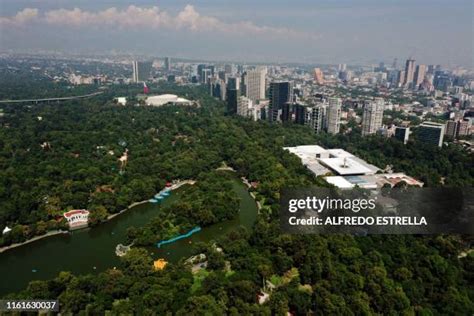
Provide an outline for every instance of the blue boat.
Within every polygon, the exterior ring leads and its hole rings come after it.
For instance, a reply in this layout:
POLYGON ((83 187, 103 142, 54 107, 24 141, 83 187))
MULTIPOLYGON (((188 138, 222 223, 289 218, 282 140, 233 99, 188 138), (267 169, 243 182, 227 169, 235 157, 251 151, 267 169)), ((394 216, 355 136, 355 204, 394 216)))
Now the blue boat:
POLYGON ((170 192, 168 191, 164 191, 160 194, 165 197, 166 197, 170 195, 170 192))
POLYGON ((152 203, 157 203, 158 201, 158 200, 151 198, 153 199, 149 199, 149 202, 152 203))
POLYGON ((154 197, 158 200, 163 200, 164 198, 164 197, 159 195, 158 197, 154 197))
POLYGON ((161 246, 162 245, 172 243, 181 239, 183 239, 189 237, 193 234, 200 231, 201 229, 201 227, 197 226, 185 234, 174 237, 170 239, 161 241, 158 244, 157 242, 157 247, 160 248, 161 246))

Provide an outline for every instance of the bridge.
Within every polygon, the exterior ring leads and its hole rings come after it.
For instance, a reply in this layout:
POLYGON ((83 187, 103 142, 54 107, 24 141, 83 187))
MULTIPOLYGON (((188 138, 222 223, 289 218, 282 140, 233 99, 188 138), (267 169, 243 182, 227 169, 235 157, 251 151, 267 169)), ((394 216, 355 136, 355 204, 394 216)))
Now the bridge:
POLYGON ((24 103, 33 103, 35 104, 40 103, 44 103, 55 102, 72 100, 93 97, 101 94, 105 92, 102 91, 92 93, 83 95, 75 96, 62 97, 50 98, 28 99, 12 100, 0 100, 0 104, 5 104, 24 103))

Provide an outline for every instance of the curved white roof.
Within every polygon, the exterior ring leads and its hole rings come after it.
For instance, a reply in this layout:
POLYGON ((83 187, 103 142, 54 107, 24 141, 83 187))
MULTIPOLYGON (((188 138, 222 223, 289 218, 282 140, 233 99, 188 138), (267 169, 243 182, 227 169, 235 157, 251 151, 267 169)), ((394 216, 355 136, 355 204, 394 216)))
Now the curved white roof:
POLYGON ((159 95, 147 97, 145 101, 146 105, 159 106, 164 105, 169 103, 182 104, 189 104, 193 102, 188 100, 187 99, 178 97, 177 95, 169 94, 162 94, 164 95, 159 95))

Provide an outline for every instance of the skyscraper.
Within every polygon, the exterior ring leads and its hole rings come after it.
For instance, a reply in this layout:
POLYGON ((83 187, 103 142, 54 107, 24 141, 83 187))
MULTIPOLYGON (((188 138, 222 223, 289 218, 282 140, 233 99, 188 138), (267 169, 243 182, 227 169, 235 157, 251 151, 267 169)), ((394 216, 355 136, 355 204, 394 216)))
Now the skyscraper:
POLYGON ((415 89, 419 89, 418 88, 423 81, 425 77, 426 73, 426 65, 423 65, 421 64, 416 66, 416 70, 414 76, 414 81, 413 79, 414 84, 413 88, 415 89))
POLYGON ((322 85, 324 84, 324 76, 322 70, 319 68, 314 68, 314 80, 317 84, 322 85))
POLYGON ((152 62, 133 61, 132 64, 133 74, 132 81, 136 83, 145 81, 150 78, 152 66, 152 62))
POLYGON ((205 68, 207 69, 202 69, 201 74, 201 82, 206 84, 210 82, 211 75, 212 75, 211 69, 205 68))
POLYGON ((133 69, 132 77, 132 81, 136 83, 138 82, 138 61, 132 61, 132 71, 133 69))
POLYGON ((240 77, 229 77, 227 81, 227 86, 229 89, 233 89, 240 90, 240 77))
POLYGON ((164 63, 165 69, 165 70, 169 72, 171 69, 171 58, 169 57, 165 57, 164 63))
POLYGON ((284 105, 291 100, 291 84, 287 80, 283 82, 270 82, 269 97, 270 101, 269 106, 269 113, 268 118, 270 122, 281 121, 280 115, 282 111, 284 105))
POLYGON ((410 87, 413 83, 415 67, 415 60, 411 59, 409 59, 406 61, 405 70, 405 75, 404 86, 406 87, 410 87))
POLYGON ((384 98, 375 98, 375 100, 365 105, 363 110, 362 127, 362 136, 370 135, 371 134, 375 134, 382 125, 383 114, 384 106, 384 98))
POLYGON ((239 104, 240 90, 236 89, 227 88, 226 93, 227 113, 232 115, 233 114, 237 114, 237 112, 239 104))
POLYGON ((340 127, 341 108, 342 102, 340 98, 332 97, 330 98, 329 99, 329 104, 327 114, 327 132, 331 134, 335 134, 339 133, 340 127))
POLYGON ((250 100, 255 101, 265 99, 265 85, 266 69, 262 68, 256 68, 258 69, 248 71, 244 74, 244 78, 245 94, 250 100))
POLYGON ((404 70, 400 70, 399 72, 398 79, 398 87, 402 87, 404 86, 405 76, 406 72, 404 70))
POLYGON ((417 137, 420 142, 428 144, 435 145, 441 147, 443 142, 443 138, 445 133, 445 126, 446 125, 432 122, 423 122, 419 127, 417 132, 417 137))

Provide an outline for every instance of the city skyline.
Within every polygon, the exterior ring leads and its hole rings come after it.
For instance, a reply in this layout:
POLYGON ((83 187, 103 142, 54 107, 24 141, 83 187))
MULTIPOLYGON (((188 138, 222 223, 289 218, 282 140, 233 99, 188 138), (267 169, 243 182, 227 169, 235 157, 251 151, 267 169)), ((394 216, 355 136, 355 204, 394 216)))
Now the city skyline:
POLYGON ((113 5, 85 0, 78 5, 72 5, 64 1, 48 1, 38 2, 22 1, 6 1, 0 5, 0 24, 2 49, 18 52, 45 50, 64 52, 87 53, 123 52, 182 58, 199 58, 220 60, 319 63, 374 63, 382 60, 389 62, 395 58, 403 59, 411 57, 424 64, 458 65, 472 68, 472 50, 471 3, 463 0, 447 3, 440 1, 388 2, 381 4, 366 0, 355 3, 349 0, 336 3, 325 1, 315 4, 300 0, 292 8, 280 1, 272 2, 272 8, 265 8, 265 1, 257 3, 250 9, 245 1, 239 4, 221 4, 215 1, 186 2, 182 1, 122 1, 113 5), (447 9, 458 14, 445 16, 441 13, 447 9))

